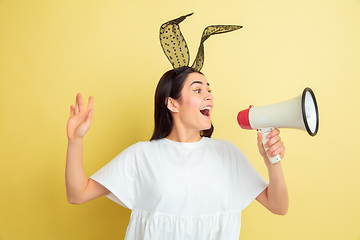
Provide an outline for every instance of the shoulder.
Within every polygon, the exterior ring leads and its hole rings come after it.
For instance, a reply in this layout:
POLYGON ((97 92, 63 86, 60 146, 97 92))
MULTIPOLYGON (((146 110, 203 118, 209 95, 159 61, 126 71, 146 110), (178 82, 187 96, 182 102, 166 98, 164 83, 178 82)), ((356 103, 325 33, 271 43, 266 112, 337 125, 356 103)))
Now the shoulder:
POLYGON ((128 156, 133 155, 137 155, 140 153, 152 152, 150 151, 154 148, 152 148, 152 144, 151 141, 140 141, 128 147, 119 154, 119 156, 123 155, 128 156))
POLYGON ((151 142, 149 141, 142 141, 138 142, 130 146, 123 151, 134 151, 142 149, 144 149, 148 148, 151 144, 151 142))
POLYGON ((132 168, 138 164, 139 164, 144 161, 150 156, 152 156, 151 151, 151 144, 148 140, 144 142, 138 142, 130 146, 123 150, 114 157, 109 163, 109 165, 111 165, 115 168, 132 168))
POLYGON ((134 144, 130 146, 121 152, 120 155, 135 155, 139 157, 140 156, 145 156, 150 157, 157 152, 162 150, 166 149, 164 146, 165 144, 163 139, 158 139, 160 140, 145 141, 141 141, 134 144))

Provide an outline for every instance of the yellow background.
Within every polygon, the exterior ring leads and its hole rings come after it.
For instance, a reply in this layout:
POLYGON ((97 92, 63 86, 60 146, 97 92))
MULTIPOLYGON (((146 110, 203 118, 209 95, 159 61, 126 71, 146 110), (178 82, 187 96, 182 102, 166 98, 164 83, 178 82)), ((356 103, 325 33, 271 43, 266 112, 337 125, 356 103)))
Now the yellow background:
POLYGON ((125 148, 137 142, 150 139, 153 126, 153 94, 159 78, 171 66, 163 53, 158 40, 158 31, 161 24, 182 15, 195 12, 180 25, 190 49, 191 63, 195 57, 202 31, 209 24, 239 24, 245 27, 235 32, 211 37, 205 44, 205 64, 203 70, 211 84, 216 103, 213 115, 215 130, 214 137, 231 140, 247 155, 257 170, 267 178, 267 173, 256 146, 256 131, 241 130, 236 121, 237 112, 252 104, 257 106, 284 101, 300 94, 305 87, 311 87, 315 93, 320 109, 320 131, 314 139, 302 130, 283 129, 281 135, 287 148, 283 166, 290 194, 290 210, 285 217, 273 215, 255 201, 243 213, 240 239, 268 239, 317 240, 360 239, 359 109, 360 65, 360 0, 270 0, 147 1, 83 0, 43 1, 0 0, 0 223, 0 239, 123 239, 128 222, 130 211, 103 197, 79 206, 67 204, 65 191, 64 172, 67 141, 65 129, 70 105, 74 103, 76 93, 81 92, 85 98, 94 97, 94 122, 84 141, 84 164, 87 174, 91 175, 125 148))

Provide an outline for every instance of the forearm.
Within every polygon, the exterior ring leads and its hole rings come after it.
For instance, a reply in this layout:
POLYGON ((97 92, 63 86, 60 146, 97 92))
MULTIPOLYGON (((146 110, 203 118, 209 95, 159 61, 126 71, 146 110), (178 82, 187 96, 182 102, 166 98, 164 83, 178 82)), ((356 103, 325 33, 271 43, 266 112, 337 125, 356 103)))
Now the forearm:
POLYGON ((78 139, 74 140, 69 138, 68 144, 66 164, 65 178, 66 182, 67 198, 70 203, 81 203, 81 196, 84 192, 88 183, 88 179, 85 173, 83 165, 83 158, 82 154, 83 148, 83 144, 82 139, 78 139))
POLYGON ((268 164, 269 184, 266 192, 267 198, 267 202, 268 206, 267 207, 270 211, 274 213, 283 215, 287 213, 289 204, 287 187, 286 185, 284 176, 282 171, 281 162, 280 162, 276 164, 268 164))

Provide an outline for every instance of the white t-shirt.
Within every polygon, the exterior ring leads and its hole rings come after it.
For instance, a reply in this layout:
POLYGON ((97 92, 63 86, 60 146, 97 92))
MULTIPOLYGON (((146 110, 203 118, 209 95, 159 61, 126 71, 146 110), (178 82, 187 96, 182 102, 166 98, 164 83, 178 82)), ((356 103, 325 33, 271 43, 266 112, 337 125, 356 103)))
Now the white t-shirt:
POLYGON ((235 145, 228 141, 207 138, 203 137, 199 142, 191 143, 182 143, 164 139, 137 143, 126 149, 91 177, 112 192, 106 196, 114 201, 132 210, 132 212, 126 234, 125 240, 238 240, 240 235, 241 217, 241 211, 246 207, 267 187, 268 183, 253 167, 245 156, 235 145))

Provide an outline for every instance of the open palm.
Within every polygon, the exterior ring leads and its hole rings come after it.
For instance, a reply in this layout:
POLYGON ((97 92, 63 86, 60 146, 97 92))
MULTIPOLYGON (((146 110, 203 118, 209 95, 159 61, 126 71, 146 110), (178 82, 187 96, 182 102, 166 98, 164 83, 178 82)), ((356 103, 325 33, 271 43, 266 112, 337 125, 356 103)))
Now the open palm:
POLYGON ((70 116, 68 120, 67 127, 67 133, 68 139, 72 139, 83 138, 89 129, 91 125, 92 116, 93 108, 92 110, 93 104, 93 98, 89 97, 88 105, 86 109, 85 108, 84 103, 82 97, 80 93, 78 93, 76 97, 76 102, 75 106, 71 104, 70 111, 70 116))

